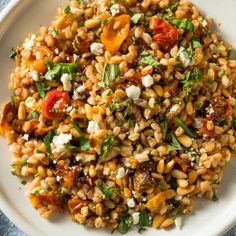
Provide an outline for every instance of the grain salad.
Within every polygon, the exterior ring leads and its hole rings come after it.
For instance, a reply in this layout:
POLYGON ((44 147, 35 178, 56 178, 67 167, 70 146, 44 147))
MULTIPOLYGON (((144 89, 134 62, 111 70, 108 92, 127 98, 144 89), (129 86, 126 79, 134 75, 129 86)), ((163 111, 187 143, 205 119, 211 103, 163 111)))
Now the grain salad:
POLYGON ((112 232, 117 229, 122 235, 135 226, 141 232, 151 226, 156 229, 174 227, 181 228, 182 216, 193 212, 196 199, 204 197, 217 202, 217 190, 223 176, 223 168, 236 150, 236 125, 234 121, 236 102, 236 61, 230 58, 232 48, 211 30, 212 21, 204 18, 196 7, 184 0, 114 0, 71 0, 66 7, 60 8, 50 27, 41 26, 39 33, 29 35, 9 56, 16 62, 15 71, 11 74, 9 87, 12 93, 8 102, 2 104, 0 124, 0 133, 5 136, 13 156, 11 163, 12 174, 22 178, 30 202, 42 217, 48 219, 55 213, 68 210, 73 220, 90 228, 107 228, 112 232))

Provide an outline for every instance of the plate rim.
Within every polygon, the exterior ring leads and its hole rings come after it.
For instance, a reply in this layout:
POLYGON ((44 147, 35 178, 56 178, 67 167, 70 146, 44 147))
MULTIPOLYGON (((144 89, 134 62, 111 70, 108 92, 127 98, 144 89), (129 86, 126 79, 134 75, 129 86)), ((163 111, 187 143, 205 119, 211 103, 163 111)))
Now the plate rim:
MULTIPOLYGON (((40 232, 38 228, 34 226, 28 221, 23 217, 21 216, 21 212, 18 212, 8 201, 2 190, 0 188, 0 208, 5 215, 20 229, 25 233, 29 235, 40 236, 45 236, 49 234, 40 232)), ((11 0, 3 9, 0 13, 0 26, 5 26, 0 28, 0 39, 4 36, 5 32, 9 27, 14 19, 17 17, 23 8, 33 2, 30 0, 11 0), (15 12, 16 14, 13 13, 15 12)), ((211 235, 223 235, 236 225, 236 210, 234 214, 232 210, 230 217, 229 215, 228 220, 224 221, 220 225, 216 226, 212 232, 211 231, 211 235)), ((191 0, 188 1, 191 2, 191 0)))

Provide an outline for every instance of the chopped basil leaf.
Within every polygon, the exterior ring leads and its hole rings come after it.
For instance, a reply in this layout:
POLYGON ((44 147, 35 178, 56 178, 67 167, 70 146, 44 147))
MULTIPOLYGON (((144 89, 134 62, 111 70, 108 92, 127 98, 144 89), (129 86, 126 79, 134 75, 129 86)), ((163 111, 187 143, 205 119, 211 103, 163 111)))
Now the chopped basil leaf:
POLYGON ((58 30, 57 29, 54 29, 50 30, 51 35, 54 37, 56 37, 58 34, 58 30))
POLYGON ((131 22, 136 25, 139 21, 141 17, 143 14, 141 13, 138 13, 134 14, 131 18, 131 22))
POLYGON ((220 70, 220 74, 221 76, 225 75, 225 70, 223 69, 220 70))
POLYGON ((175 119, 175 123, 184 130, 187 135, 192 138, 194 138, 194 134, 192 132, 185 124, 180 118, 176 117, 175 119))
POLYGON ((33 111, 27 116, 27 120, 37 119, 39 116, 39 115, 37 111, 33 111))
POLYGON ((140 227, 138 232, 140 233, 145 230, 146 230, 145 227, 147 227, 151 225, 151 221, 149 220, 149 216, 147 212, 148 211, 142 211, 140 214, 139 221, 139 225, 140 227))
POLYGON ((56 78, 56 77, 60 77, 61 75, 66 73, 69 74, 72 78, 75 75, 78 69, 78 64, 70 63, 53 63, 48 61, 46 62, 47 70, 48 70, 46 74, 45 75, 45 79, 48 80, 52 80, 56 78))
POLYGON ((189 92, 193 85, 199 81, 201 77, 201 73, 200 72, 197 68, 193 68, 193 70, 190 70, 186 71, 185 75, 185 79, 186 80, 182 81, 183 85, 183 88, 185 96, 187 96, 189 92))
POLYGON ((171 137, 172 141, 171 145, 168 145, 168 149, 169 151, 182 150, 182 148, 180 144, 174 134, 172 132, 171 137))
POLYGON ((52 153, 51 147, 51 143, 53 138, 56 134, 55 130, 50 130, 47 134, 43 139, 44 144, 48 153, 51 155, 52 153))
POLYGON ((140 62, 143 64, 153 66, 154 68, 158 68, 160 64, 156 59, 154 59, 152 55, 146 51, 144 51, 140 56, 140 62))
POLYGON ((38 92, 40 96, 40 97, 44 98, 45 96, 45 90, 44 86, 42 82, 36 82, 36 87, 38 92))
POLYGON ((105 197, 105 199, 110 199, 111 198, 113 193, 115 190, 113 187, 106 185, 104 185, 101 190, 102 190, 103 193, 105 197))
POLYGON ((12 95, 11 97, 10 95, 11 105, 14 110, 16 108, 15 103, 15 96, 12 95))
POLYGON ((118 228, 117 228, 120 233, 123 234, 127 233, 128 231, 131 227, 133 223, 133 220, 131 216, 126 217, 122 216, 123 217, 120 217, 118 228))
POLYGON ((67 14, 71 12, 71 9, 69 5, 67 5, 64 9, 64 14, 67 14))
POLYGON ((101 81, 102 79, 102 84, 107 87, 108 86, 110 85, 110 82, 116 79, 117 79, 119 72, 119 65, 115 64, 107 64, 107 62, 104 66, 102 78, 101 81))
POLYGON ((59 111, 59 109, 57 108, 56 108, 49 109, 49 112, 54 113, 58 113, 59 111))
POLYGON ((9 55, 9 58, 14 59, 15 58, 17 54, 15 49, 12 48, 12 49, 9 55))
POLYGON ((177 28, 181 28, 189 31, 194 32, 194 26, 191 20, 192 19, 185 18, 181 19, 177 18, 169 18, 168 20, 177 28))
POLYGON ((26 185, 27 183, 27 181, 23 180, 21 182, 22 185, 26 185))
POLYGON ((80 135, 79 144, 80 142, 80 149, 84 151, 88 150, 90 147, 89 140, 86 138, 85 137, 83 132, 76 122, 74 121, 72 121, 71 124, 77 131, 80 135))
POLYGON ((37 172, 34 176, 35 178, 41 175, 37 172))
POLYGON ((200 44, 200 39, 196 37, 192 39, 192 46, 194 49, 197 48, 201 48, 202 46, 201 42, 200 44))
POLYGON ((106 156, 109 151, 111 145, 114 139, 115 138, 111 135, 108 135, 103 141, 101 155, 99 157, 99 161, 100 163, 106 160, 106 156))
POLYGON ((27 163, 27 159, 25 159, 21 161, 20 166, 21 167, 25 166, 27 163))

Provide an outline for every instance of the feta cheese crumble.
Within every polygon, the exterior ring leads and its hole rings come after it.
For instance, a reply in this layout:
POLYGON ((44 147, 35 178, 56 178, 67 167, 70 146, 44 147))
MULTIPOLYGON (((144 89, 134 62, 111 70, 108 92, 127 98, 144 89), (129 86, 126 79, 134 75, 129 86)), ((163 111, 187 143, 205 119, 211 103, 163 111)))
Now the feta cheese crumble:
POLYGON ((92 43, 90 47, 91 53, 92 53, 98 56, 103 54, 104 52, 104 45, 102 43, 98 43, 94 42, 96 43, 92 43))
POLYGON ((79 93, 84 92, 85 91, 85 87, 84 84, 82 85, 81 85, 75 90, 79 93))
POLYGON ((87 129, 88 134, 89 133, 96 133, 99 129, 100 131, 100 128, 97 122, 95 121, 89 121, 87 129))
POLYGON ((117 179, 121 179, 122 178, 126 175, 125 171, 126 170, 122 167, 118 169, 118 172, 116 176, 117 179))
POLYGON ((118 4, 113 4, 110 9, 112 16, 115 16, 119 14, 121 9, 120 5, 118 4))
POLYGON ((135 154, 135 156, 134 156, 136 160, 140 163, 144 162, 149 160, 149 158, 148 154, 144 153, 137 153, 139 154, 135 154))
POLYGON ((125 89, 127 90, 125 90, 128 97, 134 100, 138 100, 141 94, 141 91, 139 87, 132 85, 129 87, 125 89))
POLYGON ((181 230, 182 224, 182 218, 180 217, 176 217, 176 219, 174 220, 176 228, 180 230, 181 230))
POLYGON ((71 82, 72 79, 70 75, 66 73, 62 75, 61 78, 61 83, 62 81, 64 91, 70 91, 72 87, 71 82))
POLYGON ((31 37, 26 39, 24 45, 23 43, 23 47, 27 50, 31 50, 34 45, 36 37, 36 35, 34 34, 32 35, 31 36, 31 37))
POLYGON ((32 79, 32 80, 37 81, 39 80, 39 75, 37 71, 32 71, 31 70, 30 75, 32 79))
POLYGON ((142 82, 143 86, 147 87, 151 87, 154 83, 154 81, 151 75, 147 75, 142 78, 142 82))
POLYGON ((30 140, 29 139, 29 134, 25 134, 21 137, 26 141, 30 140))
POLYGON ((136 204, 135 203, 134 199, 132 198, 130 198, 127 202, 127 206, 130 208, 134 208, 136 204))
POLYGON ((134 225, 139 223, 140 213, 141 212, 135 212, 132 214, 133 222, 134 225))
POLYGON ((61 133, 61 134, 54 136, 52 142, 55 146, 55 149, 52 151, 57 152, 62 151, 64 149, 64 145, 68 143, 72 140, 72 136, 71 134, 67 134, 61 133))
POLYGON ((190 65, 191 61, 191 60, 187 52, 185 51, 187 50, 184 50, 180 52, 179 57, 184 67, 185 68, 186 68, 190 65))
POLYGON ((27 108, 34 108, 36 105, 36 101, 33 97, 29 97, 25 100, 25 104, 27 108))

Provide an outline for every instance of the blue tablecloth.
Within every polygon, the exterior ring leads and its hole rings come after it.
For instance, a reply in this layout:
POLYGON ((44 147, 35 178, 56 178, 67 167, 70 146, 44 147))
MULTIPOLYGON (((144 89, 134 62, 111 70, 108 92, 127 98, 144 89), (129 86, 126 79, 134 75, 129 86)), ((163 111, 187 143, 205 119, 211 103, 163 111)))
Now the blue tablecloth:
MULTIPOLYGON (((23 232, 16 227, 0 210, 0 236, 26 236, 23 232)), ((5 7, 10 0, 0 0, 0 11, 5 7)), ((235 227, 229 231, 225 236, 236 236, 236 227, 235 227)), ((30 235, 28 236, 32 236, 34 235, 30 235)), ((22 230, 24 230, 23 228, 22 230)))

